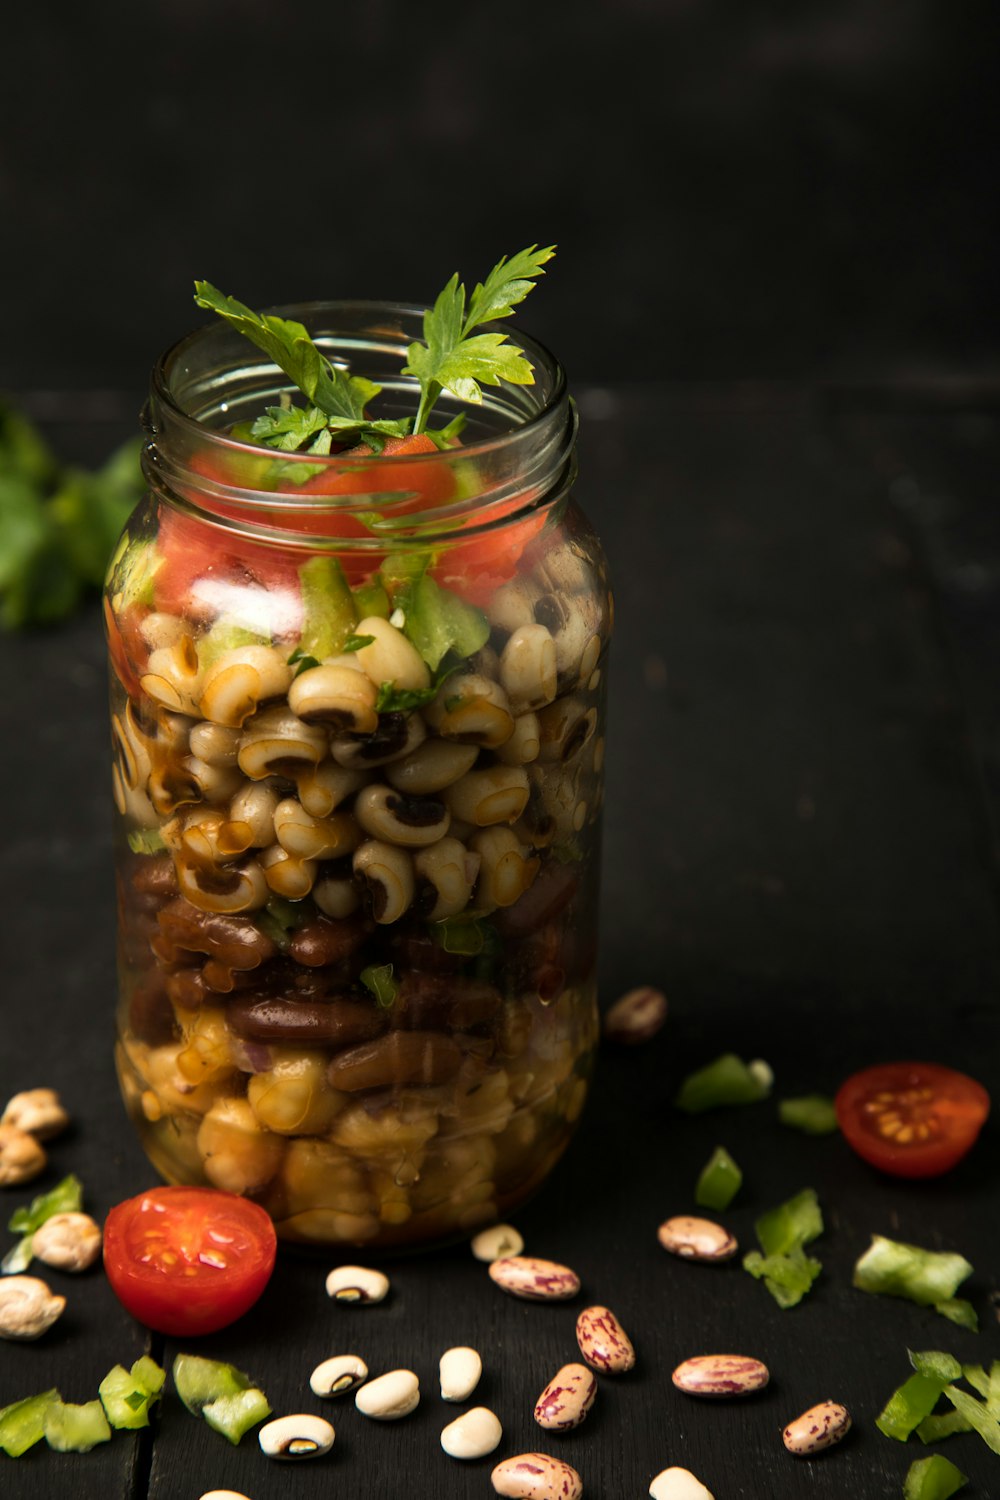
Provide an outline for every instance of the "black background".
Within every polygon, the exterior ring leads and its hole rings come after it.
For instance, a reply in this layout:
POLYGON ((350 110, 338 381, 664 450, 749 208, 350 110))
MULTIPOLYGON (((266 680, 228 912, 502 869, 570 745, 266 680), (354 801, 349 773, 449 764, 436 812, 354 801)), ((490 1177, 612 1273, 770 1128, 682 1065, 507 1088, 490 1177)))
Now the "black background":
POLYGON ((142 390, 154 355, 202 318, 190 304, 192 278, 205 277, 253 305, 344 296, 427 302, 456 268, 471 284, 500 256, 531 242, 559 242, 561 257, 530 309, 530 328, 559 351, 576 385, 634 378, 916 379, 996 369, 997 333, 990 312, 996 253, 988 232, 998 139, 994 94, 1000 24, 991 0, 773 0, 588 0, 429 6, 404 0, 280 4, 273 0, 94 0, 83 6, 44 0, 4 13, 0 178, 0 389, 142 390))

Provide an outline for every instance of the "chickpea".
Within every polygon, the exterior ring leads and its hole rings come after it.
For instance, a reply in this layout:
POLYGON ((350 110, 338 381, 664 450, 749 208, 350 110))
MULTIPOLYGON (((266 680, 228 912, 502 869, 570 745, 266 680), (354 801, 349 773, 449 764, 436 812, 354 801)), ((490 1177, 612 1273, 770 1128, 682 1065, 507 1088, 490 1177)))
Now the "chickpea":
POLYGON ((198 1132, 197 1142, 206 1175, 216 1187, 239 1194, 260 1190, 273 1178, 280 1166, 286 1143, 279 1137, 262 1129, 249 1103, 243 1098, 219 1099, 206 1114, 198 1132))

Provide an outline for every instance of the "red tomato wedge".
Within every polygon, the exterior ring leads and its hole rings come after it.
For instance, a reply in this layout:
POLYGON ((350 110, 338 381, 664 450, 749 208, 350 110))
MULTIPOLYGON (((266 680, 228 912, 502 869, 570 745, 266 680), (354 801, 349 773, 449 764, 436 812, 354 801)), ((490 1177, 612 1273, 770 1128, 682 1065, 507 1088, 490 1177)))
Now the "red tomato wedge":
POLYGON ((161 1333, 186 1337, 215 1332, 239 1318, 259 1299, 273 1271, 277 1242, 273 1224, 265 1210, 243 1198, 215 1189, 158 1186, 111 1209, 104 1227, 104 1261, 110 1285, 124 1306, 138 1321, 161 1333))
POLYGON ((901 1062, 874 1066, 848 1077, 833 1100, 838 1123, 847 1143, 863 1159, 880 1170, 899 1177, 920 1178, 939 1175, 953 1168, 972 1148, 990 1111, 988 1091, 970 1076, 940 1065, 922 1062, 901 1062))

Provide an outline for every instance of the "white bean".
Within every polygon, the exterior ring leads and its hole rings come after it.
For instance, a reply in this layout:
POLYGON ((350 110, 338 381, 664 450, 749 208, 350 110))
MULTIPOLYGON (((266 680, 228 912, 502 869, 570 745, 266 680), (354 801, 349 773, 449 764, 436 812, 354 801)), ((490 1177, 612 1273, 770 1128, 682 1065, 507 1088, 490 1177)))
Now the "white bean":
POLYGON ((440 1394, 445 1401, 458 1402, 466 1400, 477 1386, 482 1374, 482 1358, 475 1349, 467 1346, 456 1346, 444 1352, 439 1363, 440 1394))
POLYGON ((462 1460, 478 1459, 494 1451, 499 1444, 503 1431, 500 1421, 492 1411, 484 1407, 475 1407, 462 1414, 444 1428, 440 1439, 443 1450, 451 1457, 462 1460))
POLYGON ((361 1387, 355 1397, 355 1405, 361 1413, 375 1420, 396 1420, 406 1416, 416 1409, 420 1399, 419 1382, 417 1375, 410 1370, 398 1369, 387 1373, 361 1387))

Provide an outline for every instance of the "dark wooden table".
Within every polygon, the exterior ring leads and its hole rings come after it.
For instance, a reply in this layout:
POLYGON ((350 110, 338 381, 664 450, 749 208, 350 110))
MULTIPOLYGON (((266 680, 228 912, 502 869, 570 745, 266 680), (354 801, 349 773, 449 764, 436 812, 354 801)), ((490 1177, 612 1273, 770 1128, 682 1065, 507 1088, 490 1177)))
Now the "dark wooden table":
MULTIPOLYGON (((437 1356, 452 1343, 478 1346, 487 1369, 476 1397, 497 1411, 506 1429, 499 1456, 539 1447, 566 1457, 583 1474, 588 1500, 643 1496, 654 1473, 672 1462, 692 1468, 720 1500, 879 1500, 900 1495, 908 1464, 929 1451, 883 1438, 873 1420, 908 1368, 906 1349, 942 1348, 977 1362, 1000 1356, 996 1308, 1000 1203, 995 1122, 964 1165, 940 1180, 908 1185, 869 1171, 836 1136, 811 1140, 778 1124, 775 1098, 834 1087, 854 1068, 906 1055, 942 1060, 997 1085, 1000 1036, 997 807, 1000 784, 1000 517, 1000 390, 954 386, 876 391, 689 387, 582 391, 581 500, 605 537, 618 597, 609 743, 601 973, 604 1004, 638 982, 663 986, 671 1005, 668 1027, 644 1049, 605 1053, 576 1141, 542 1194, 516 1218, 530 1250, 576 1266, 584 1288, 575 1306, 531 1306, 503 1296, 464 1246, 389 1263, 391 1299, 369 1310, 334 1307, 323 1293, 327 1261, 284 1257, 259 1307, 202 1351, 235 1362, 263 1384, 276 1412, 319 1409, 306 1380, 321 1357, 352 1349, 375 1370, 406 1364, 422 1377, 420 1410, 399 1425, 368 1424, 349 1404, 331 1408, 338 1441, 330 1458, 290 1470, 265 1460, 251 1435, 235 1450, 167 1395, 150 1431, 74 1457, 37 1449, 17 1463, 0 1455, 2 1499, 191 1500, 220 1485, 262 1500, 347 1494, 358 1500, 488 1497, 493 1457, 464 1467, 442 1455, 437 1436, 454 1412, 436 1396, 437 1356), (828 1229, 815 1245, 825 1271, 807 1301, 785 1312, 737 1265, 707 1269, 668 1258, 655 1240, 660 1220, 692 1208, 694 1179, 715 1144, 725 1144, 742 1164, 746 1184, 726 1220, 749 1246, 757 1214, 807 1185, 817 1189, 828 1229), (874 1232, 968 1255, 982 1332, 974 1336, 913 1305, 852 1290, 850 1268, 874 1232), (576 1434, 545 1438, 530 1411, 549 1374, 576 1354, 573 1320, 586 1301, 608 1302, 634 1336, 640 1361, 630 1377, 603 1381, 593 1414, 576 1434), (679 1079, 725 1049, 769 1060, 777 1077, 772 1101, 689 1119, 670 1106, 679 1079), (684 1356, 721 1349, 753 1353, 772 1369, 768 1391, 744 1402, 701 1405, 672 1390, 669 1372, 684 1356), (849 1405, 856 1426, 843 1446, 806 1465, 784 1453, 779 1430, 806 1406, 830 1396, 849 1405)), ((100 619, 95 607, 59 629, 2 639, 4 832, 1 851, 3 976, 0 1096, 43 1083, 60 1089, 76 1123, 53 1147, 46 1177, 0 1199, 1 1216, 74 1169, 96 1216, 153 1180, 119 1104, 110 1055, 114 985, 109 782, 100 619)), ((144 1350, 169 1363, 177 1348, 133 1324, 96 1270, 79 1278, 47 1273, 70 1303, 64 1318, 37 1345, 0 1344, 0 1405, 57 1383, 67 1400, 90 1400, 107 1368, 144 1350)), ((112 403, 108 422, 73 422, 57 403, 44 409, 64 457, 94 459, 129 428, 112 403)), ((969 1498, 1000 1495, 1000 1461, 970 1434, 941 1449, 970 1477, 969 1498)))

